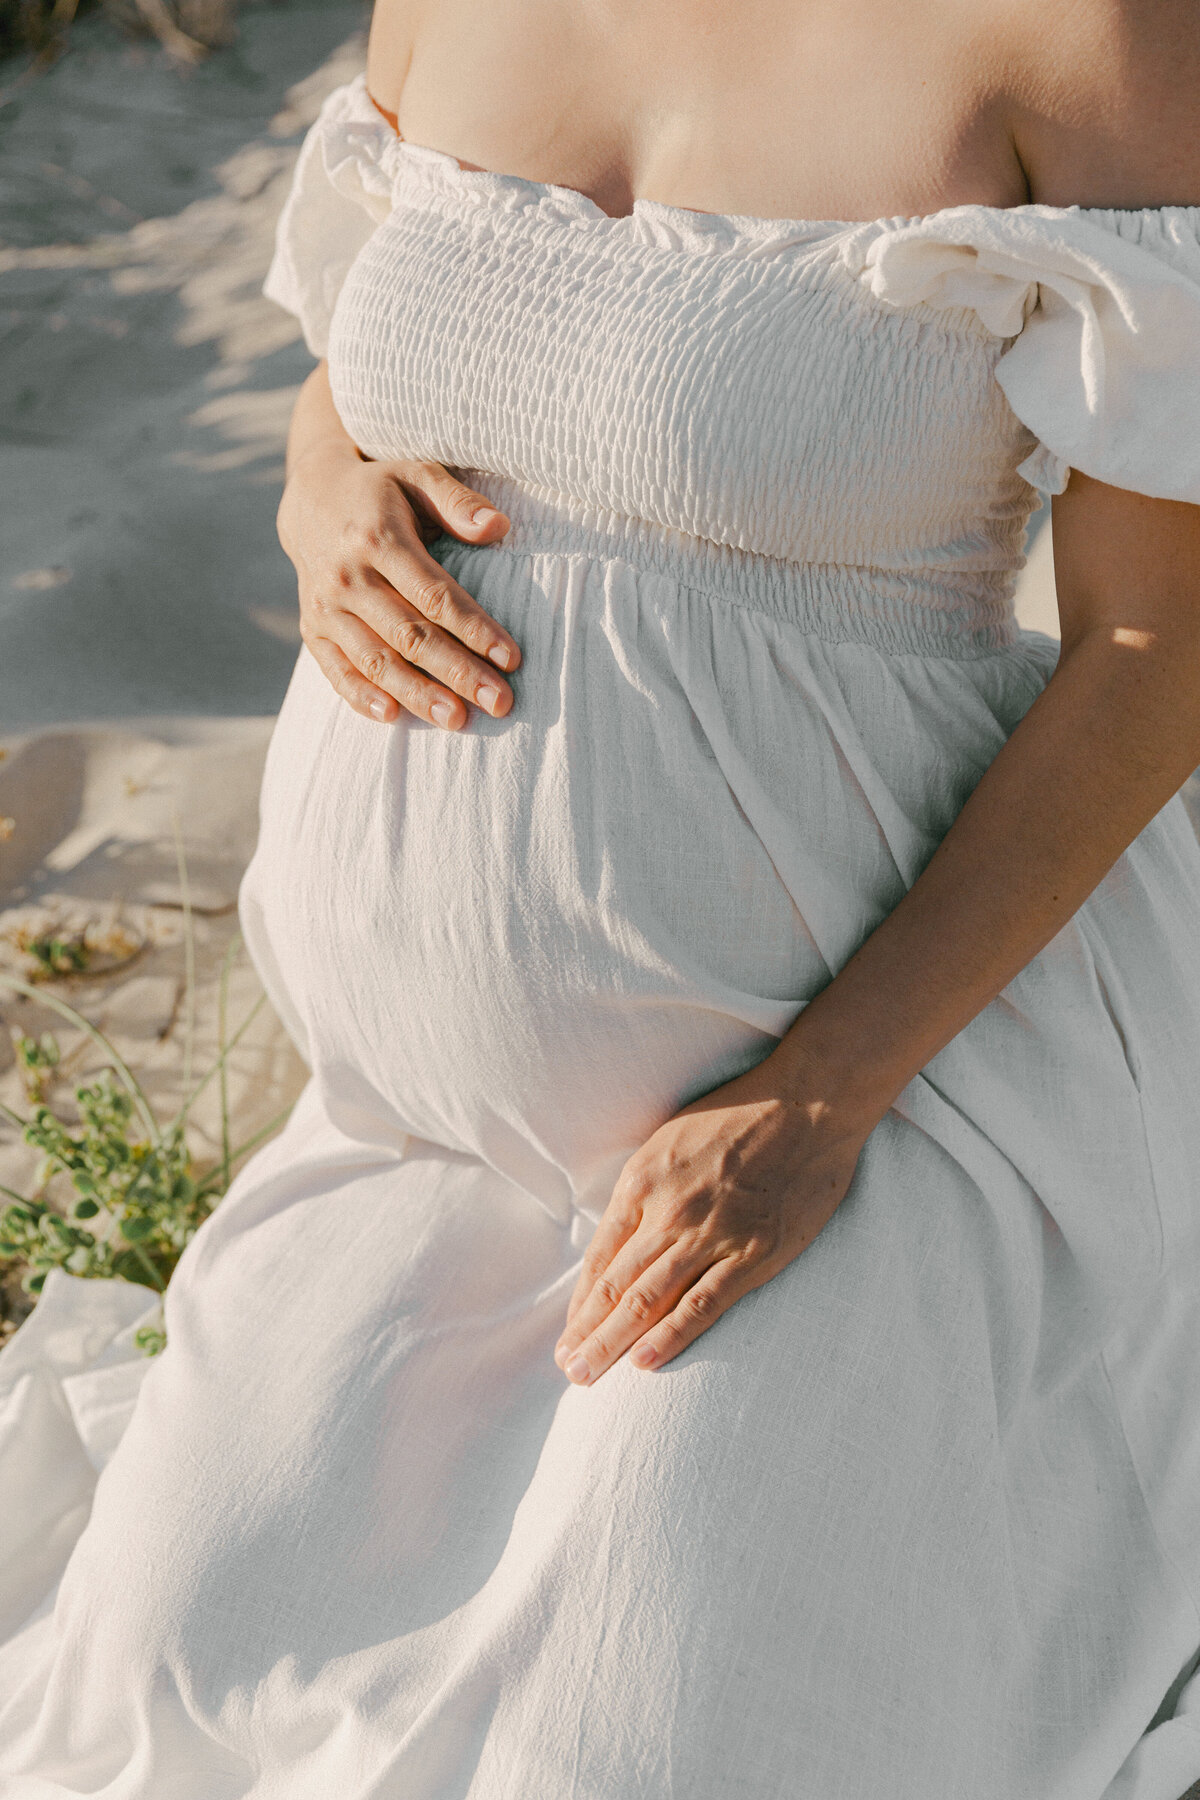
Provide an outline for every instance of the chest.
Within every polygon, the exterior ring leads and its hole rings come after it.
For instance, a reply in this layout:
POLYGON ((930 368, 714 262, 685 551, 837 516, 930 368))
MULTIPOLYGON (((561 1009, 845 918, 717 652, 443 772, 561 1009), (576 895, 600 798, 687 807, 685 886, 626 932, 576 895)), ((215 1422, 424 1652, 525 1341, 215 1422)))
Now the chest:
POLYGON ((467 167, 508 172, 576 188, 613 216, 627 215, 639 195, 700 211, 792 218, 910 216, 968 200, 1008 206, 1026 199, 1024 178, 1011 147, 1002 58, 997 57, 994 12, 985 23, 970 4, 897 5, 888 0, 753 0, 741 8, 691 0, 438 0, 415 24, 398 0, 382 0, 373 24, 367 76, 374 98, 397 114, 403 137, 450 152, 467 167))
POLYGON ((838 262, 839 228, 797 225, 790 233, 765 220, 703 219, 640 199, 629 218, 607 219, 582 197, 507 178, 464 176, 409 149, 393 212, 358 256, 340 294, 329 345, 330 377, 342 418, 360 446, 377 457, 417 456, 462 469, 487 470, 572 502, 777 557, 880 563, 963 560, 977 567, 982 546, 1019 531, 1030 491, 1013 470, 1030 445, 993 377, 1002 345, 969 316, 885 311, 838 262))

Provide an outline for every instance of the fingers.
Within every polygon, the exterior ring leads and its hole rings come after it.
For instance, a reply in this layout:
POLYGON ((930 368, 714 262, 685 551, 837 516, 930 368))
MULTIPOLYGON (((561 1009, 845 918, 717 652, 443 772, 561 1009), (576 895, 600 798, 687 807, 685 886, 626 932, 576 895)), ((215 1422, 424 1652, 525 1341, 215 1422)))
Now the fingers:
POLYGON ((423 523, 476 543, 497 541, 509 529, 509 520, 485 496, 465 486, 439 462, 412 463, 406 462, 396 466, 395 475, 423 523))
POLYGON ((642 1221, 641 1206, 621 1203, 614 1194, 594 1233, 583 1256, 580 1273, 567 1310, 568 1325, 573 1324, 575 1317, 595 1283, 606 1271, 623 1244, 633 1236, 642 1221))
POLYGON ((563 1332, 555 1351, 555 1360, 571 1380, 588 1380, 602 1371, 652 1324, 665 1315, 704 1266, 693 1252, 660 1237, 638 1232, 596 1277, 563 1332))
POLYGON ((403 709, 444 729, 456 729, 465 721, 465 709, 458 698, 405 663, 354 617, 347 614, 341 628, 354 653, 354 659, 330 638, 305 631, 306 644, 333 687, 357 712, 388 723, 403 709), (386 680, 389 692, 379 684, 386 680))
POLYGON ((389 696, 384 695, 354 668, 340 648, 329 639, 309 634, 302 627, 302 635, 308 648, 332 687, 356 712, 388 722, 399 712, 398 704, 389 696))
POLYGON ((299 573, 301 634, 327 676, 356 711, 390 722, 403 708, 451 730, 465 725, 471 703, 500 718, 510 710, 515 696, 499 670, 513 671, 521 664, 520 646, 430 554, 427 546, 445 529, 480 545, 502 537, 509 527, 505 516, 437 463, 316 462, 309 456, 292 473, 280 506, 280 538, 299 573))
POLYGON ((738 1299, 762 1282, 751 1277, 742 1265, 730 1258, 714 1265, 693 1285, 686 1290, 670 1313, 643 1336, 630 1352, 630 1360, 639 1368, 657 1367, 671 1360, 698 1338, 738 1299))
POLYGON ((555 1355, 568 1379, 578 1385, 590 1385, 627 1350, 635 1367, 660 1367, 689 1345, 754 1284, 734 1258, 726 1258, 708 1266, 693 1252, 676 1246, 631 1277, 623 1290, 616 1262, 609 1277, 603 1277, 562 1340, 565 1351, 555 1355))
MULTIPOLYGON (((413 529, 401 521, 375 532, 365 547, 371 561, 393 591, 404 598, 423 618, 499 669, 512 670, 520 664, 520 651, 515 641, 430 554, 413 529)), ((386 600, 387 589, 379 589, 380 600, 386 600)))
POLYGON ((455 696, 480 707, 494 717, 505 717, 514 702, 512 688, 492 665, 467 649, 459 638, 432 621, 410 601, 376 579, 360 589, 353 615, 347 615, 359 629, 355 640, 372 661, 369 669, 343 634, 342 641, 347 654, 378 686, 399 696, 395 681, 405 679, 400 670, 416 667, 442 686, 452 706, 454 727, 466 722, 466 710, 455 696))

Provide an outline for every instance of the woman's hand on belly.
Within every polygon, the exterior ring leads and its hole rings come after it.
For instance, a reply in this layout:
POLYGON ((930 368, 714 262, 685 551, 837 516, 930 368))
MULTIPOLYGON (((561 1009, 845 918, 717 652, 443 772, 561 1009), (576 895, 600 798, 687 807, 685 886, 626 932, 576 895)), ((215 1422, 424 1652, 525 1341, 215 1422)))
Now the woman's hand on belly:
POLYGON ((388 723, 403 709, 451 731, 466 723, 468 700, 498 718, 512 708, 513 692, 497 669, 516 669, 521 657, 516 643, 429 554, 425 543, 444 530, 472 543, 491 543, 507 529, 503 515, 437 463, 413 461, 371 462, 362 458, 335 411, 323 363, 302 388, 289 435, 287 481, 278 514, 279 540, 298 572, 302 638, 329 681, 356 711, 388 723))
POLYGON ((835 1121, 828 1106, 784 1094, 768 1057, 754 1069, 700 1098, 666 1121, 626 1163, 584 1258, 555 1359, 571 1381, 586 1386, 628 1350, 635 1366, 649 1369, 668 1362, 712 1325, 739 1297, 773 1278, 814 1241, 846 1194, 871 1122, 835 1121))
POLYGON ((663 1125, 627 1163, 589 1249, 557 1356, 571 1379, 591 1380, 628 1348, 634 1363, 650 1367, 679 1353, 743 1293, 769 1279, 812 1242, 845 1195, 861 1145, 907 1084, 1049 944, 1200 763, 1200 506, 1117 491, 1075 471, 1054 504, 1055 557, 1064 637, 1055 671, 991 763, 933 856, 901 900, 830 982, 806 1005, 770 1055, 748 1074, 694 1103, 663 1125))

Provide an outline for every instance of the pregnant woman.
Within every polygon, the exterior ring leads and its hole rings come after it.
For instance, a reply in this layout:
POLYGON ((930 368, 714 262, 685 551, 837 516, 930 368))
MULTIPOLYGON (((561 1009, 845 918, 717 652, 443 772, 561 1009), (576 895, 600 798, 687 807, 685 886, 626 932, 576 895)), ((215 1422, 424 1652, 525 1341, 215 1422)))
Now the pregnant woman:
POLYGON ((1176 792, 1200 759, 1200 44, 1191 0, 1081 0, 1075 8, 775 0, 749 10, 667 0, 620 8, 548 0, 382 0, 365 74, 330 95, 302 150, 268 285, 320 359, 296 409, 280 535, 298 570, 305 640, 271 745, 241 918, 259 972, 313 1071, 286 1130, 252 1159, 182 1261, 166 1302, 169 1341, 105 1475, 57 1598, 4 1665, 5 1800, 1178 1800, 1200 1769, 1200 849, 1176 792), (1052 494, 1063 645, 1016 629, 1010 600, 1037 491, 1052 494))

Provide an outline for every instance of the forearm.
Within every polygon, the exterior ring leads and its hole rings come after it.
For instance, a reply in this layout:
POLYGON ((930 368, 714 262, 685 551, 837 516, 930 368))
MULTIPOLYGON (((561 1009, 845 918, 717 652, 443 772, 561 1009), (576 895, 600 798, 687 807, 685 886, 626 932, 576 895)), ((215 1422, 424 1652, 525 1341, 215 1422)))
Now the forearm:
POLYGON ((783 1082, 810 1107, 824 1105, 871 1128, 903 1088, 1065 925, 1134 838, 1200 764, 1200 632, 1180 633, 1164 639, 1100 628, 1066 649, 1054 676, 987 771, 929 864, 905 897, 825 990, 810 1004, 770 1058, 783 1082))
POLYGON ((326 363, 321 361, 302 385, 294 407, 289 427, 286 452, 286 473, 289 478, 301 460, 315 451, 331 451, 336 454, 355 457, 359 454, 334 405, 326 363))

